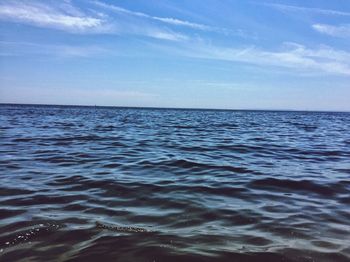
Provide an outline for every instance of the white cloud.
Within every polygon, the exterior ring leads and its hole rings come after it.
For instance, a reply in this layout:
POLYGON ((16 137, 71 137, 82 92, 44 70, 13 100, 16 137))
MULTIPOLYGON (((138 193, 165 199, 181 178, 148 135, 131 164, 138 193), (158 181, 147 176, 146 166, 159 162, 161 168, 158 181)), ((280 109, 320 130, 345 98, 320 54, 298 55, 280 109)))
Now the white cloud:
POLYGON ((319 14, 323 15, 342 16, 350 16, 350 12, 346 12, 335 10, 326 9, 314 8, 298 6, 287 5, 281 4, 268 3, 264 3, 263 5, 272 7, 276 9, 278 9, 282 11, 303 12, 319 14))
POLYGON ((207 31, 225 31, 225 30, 210 26, 202 24, 190 22, 189 21, 181 20, 176 18, 164 17, 153 16, 145 13, 133 11, 114 5, 107 4, 99 1, 93 1, 94 4, 109 10, 134 16, 145 18, 162 22, 168 24, 172 25, 181 26, 207 31))
POLYGON ((150 37, 165 40, 176 41, 180 41, 187 40, 188 38, 187 36, 182 34, 173 32, 171 31, 167 31, 155 29, 149 29, 151 30, 146 30, 145 35, 149 36, 150 37))
POLYGON ((291 69, 297 72, 320 73, 324 74, 324 73, 337 75, 350 76, 350 53, 348 52, 336 50, 326 46, 322 46, 317 49, 309 49, 301 45, 293 43, 286 43, 282 49, 277 51, 269 51, 260 49, 253 46, 244 48, 227 48, 204 45, 202 44, 194 45, 190 48, 185 47, 181 50, 176 50, 177 54, 190 57, 228 61, 246 63, 261 66, 268 66, 286 68, 291 69))
MULTIPOLYGON (((17 22, 45 28, 57 29, 66 31, 71 33, 104 34, 132 35, 149 37, 159 39, 173 41, 183 41, 189 39, 186 35, 175 32, 167 28, 161 27, 135 19, 122 19, 124 18, 114 19, 110 18, 107 14, 91 10, 87 13, 79 9, 72 5, 71 1, 53 2, 21 1, 8 1, 10 2, 0 3, 0 19, 8 21, 17 22)), ((141 13, 137 16, 144 16, 141 13)))
POLYGON ((72 7, 68 2, 63 2, 63 5, 54 7, 33 1, 10 1, 0 4, 0 18, 6 20, 25 23, 41 27, 58 29, 77 32, 83 32, 87 30, 91 30, 102 27, 104 21, 99 18, 89 16, 80 12, 72 7))
POLYGON ((336 37, 347 38, 349 38, 350 36, 350 24, 348 24, 336 26, 324 24, 315 24, 311 27, 315 30, 321 33, 336 37))
POLYGON ((181 20, 174 18, 156 17, 151 17, 155 20, 174 25, 183 26, 192 28, 197 29, 211 31, 215 29, 212 27, 201 24, 189 22, 187 21, 181 20))

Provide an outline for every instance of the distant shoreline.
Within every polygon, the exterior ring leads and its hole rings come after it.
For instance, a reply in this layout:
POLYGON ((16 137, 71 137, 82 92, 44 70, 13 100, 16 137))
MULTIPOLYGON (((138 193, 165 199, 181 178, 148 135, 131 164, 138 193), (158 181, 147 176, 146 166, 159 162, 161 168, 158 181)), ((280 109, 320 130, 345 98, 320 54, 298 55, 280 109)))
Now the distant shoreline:
POLYGON ((138 106, 109 106, 93 105, 89 105, 57 104, 40 104, 30 103, 26 104, 18 103, 0 103, 0 106, 26 106, 49 107, 81 107, 89 108, 120 109, 138 109, 161 110, 185 110, 212 111, 240 111, 247 112, 245 111, 252 112, 288 112, 321 113, 350 113, 350 111, 339 111, 333 110, 329 111, 325 110, 311 110, 289 109, 237 109, 231 108, 233 109, 217 108, 193 108, 187 107, 189 108, 183 107, 185 108, 177 107, 150 107, 144 106, 146 107, 138 106))

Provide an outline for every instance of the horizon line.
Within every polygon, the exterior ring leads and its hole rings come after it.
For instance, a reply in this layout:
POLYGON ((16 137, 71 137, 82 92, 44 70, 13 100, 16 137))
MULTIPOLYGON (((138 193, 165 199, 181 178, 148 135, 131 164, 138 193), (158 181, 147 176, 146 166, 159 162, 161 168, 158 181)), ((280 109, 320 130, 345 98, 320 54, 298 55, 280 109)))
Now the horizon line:
POLYGON ((313 112, 318 113, 316 112, 325 113, 350 113, 350 111, 334 110, 324 110, 302 109, 269 109, 255 108, 257 109, 249 108, 244 109, 226 108, 212 108, 190 107, 160 107, 154 106, 156 107, 148 106, 125 106, 119 105, 121 106, 103 105, 95 105, 73 104, 53 104, 31 103, 12 103, 0 102, 0 106, 6 105, 11 106, 41 106, 64 107, 82 107, 105 108, 117 108, 140 109, 157 109, 162 110, 160 109, 177 110, 201 110, 206 111, 204 110, 211 111, 259 111, 282 112, 313 112))

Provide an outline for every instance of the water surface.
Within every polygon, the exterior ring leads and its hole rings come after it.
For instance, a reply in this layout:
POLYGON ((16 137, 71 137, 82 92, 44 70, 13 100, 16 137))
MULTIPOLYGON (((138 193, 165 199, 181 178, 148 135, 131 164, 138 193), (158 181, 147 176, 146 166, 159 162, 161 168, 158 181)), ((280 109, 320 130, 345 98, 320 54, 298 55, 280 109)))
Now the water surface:
POLYGON ((192 110, 79 107, 0 105, 0 261, 279 261, 350 261, 350 113, 192 110))

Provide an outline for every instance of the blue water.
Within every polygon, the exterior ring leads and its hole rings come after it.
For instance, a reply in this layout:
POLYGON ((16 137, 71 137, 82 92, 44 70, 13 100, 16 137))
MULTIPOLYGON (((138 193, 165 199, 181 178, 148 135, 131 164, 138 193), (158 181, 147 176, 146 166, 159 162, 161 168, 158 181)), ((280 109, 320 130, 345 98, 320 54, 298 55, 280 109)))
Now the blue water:
POLYGON ((46 106, 0 105, 0 261, 305 261, 350 261, 350 113, 249 111, 189 110, 46 106))

